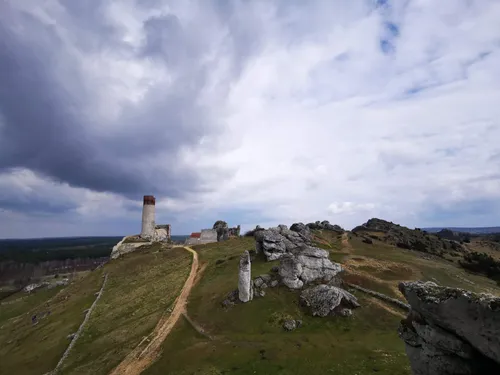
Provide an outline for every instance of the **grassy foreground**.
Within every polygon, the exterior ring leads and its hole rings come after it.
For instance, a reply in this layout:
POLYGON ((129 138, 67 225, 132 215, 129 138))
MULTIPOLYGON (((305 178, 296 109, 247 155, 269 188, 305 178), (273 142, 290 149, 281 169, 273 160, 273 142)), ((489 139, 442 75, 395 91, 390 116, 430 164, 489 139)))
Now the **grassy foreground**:
POLYGON ((100 289, 102 281, 102 269, 88 273, 80 279, 75 278, 71 284, 64 289, 56 288, 49 290, 41 290, 29 295, 22 292, 10 297, 8 301, 0 306, 0 374, 9 374, 24 375, 32 374, 40 375, 52 370, 56 365, 69 343, 67 336, 77 330, 84 317, 84 310, 90 307, 95 298, 94 293, 100 289), (48 316, 39 319, 38 324, 33 325, 30 318, 35 314, 39 315, 51 312, 48 316))
POLYGON ((157 251, 150 249, 127 254, 109 263, 105 270, 109 274, 107 286, 86 327, 63 366, 61 374, 106 374, 119 364, 132 349, 139 344, 141 340, 151 332, 160 318, 173 303, 180 291, 189 273, 192 256, 181 247, 162 251, 157 251))
MULTIPOLYGON (((148 374, 212 374, 380 374, 411 375, 403 343, 397 335, 397 326, 406 313, 354 290, 362 306, 349 318, 332 317, 320 318, 310 316, 298 304, 298 293, 284 287, 268 288, 265 297, 224 310, 221 304, 227 293, 237 288, 239 257, 243 251, 255 248, 253 238, 239 238, 220 243, 193 246, 199 255, 200 269, 187 306, 188 318, 181 318, 162 345, 162 355, 143 373, 148 374), (279 322, 283 317, 303 320, 303 327, 286 333, 279 322)), ((76 331, 101 286, 104 273, 108 273, 108 283, 86 327, 62 368, 62 374, 107 374, 151 332, 159 320, 175 300, 190 271, 191 255, 181 248, 167 249, 154 245, 112 261, 99 270, 84 273, 63 289, 43 290, 31 295, 19 294, 7 298, 0 306, 0 374, 43 374, 53 369, 69 343, 67 335, 76 331), (31 315, 51 311, 34 326, 31 322, 31 315)), ((332 260, 342 263, 345 269, 344 280, 404 300, 396 286, 402 280, 432 280, 444 285, 500 294, 495 282, 482 276, 471 274, 460 268, 454 259, 429 258, 426 254, 396 248, 376 239, 370 245, 351 234, 339 236, 331 232, 316 231, 315 244, 329 251, 332 260)), ((268 272, 279 261, 269 262, 257 257, 252 264, 252 277, 268 272)))
POLYGON ((188 252, 180 248, 161 251, 160 246, 155 246, 129 254, 112 261, 99 270, 90 272, 64 289, 41 290, 31 295, 21 294, 9 297, 7 301, 0 306, 0 374, 39 375, 53 370, 69 343, 67 336, 76 331, 83 320, 85 310, 89 308, 102 284, 104 273, 108 273, 108 281, 101 298, 95 308, 82 334, 62 367, 61 374, 107 374, 114 367, 151 331, 167 308, 172 305, 189 273, 192 257, 188 252), (40 320, 36 326, 31 324, 31 315, 49 311, 50 315, 40 320))
MULTIPOLYGON (((359 292, 352 292, 358 297, 362 307, 356 310, 351 318, 330 317, 320 318, 309 316, 298 304, 298 293, 283 287, 266 289, 266 297, 253 299, 250 303, 237 305, 227 310, 220 305, 226 294, 237 287, 238 256, 245 250, 254 248, 253 238, 242 238, 221 243, 195 246, 205 267, 203 275, 193 290, 188 307, 189 318, 206 331, 213 339, 200 334, 187 320, 181 320, 163 345, 163 355, 144 373, 149 375, 170 374, 342 374, 411 374, 403 343, 397 335, 397 326, 406 313, 359 292), (292 332, 285 332, 278 322, 283 316, 303 320, 304 326, 292 332)), ((489 291, 498 294, 499 290, 493 282, 484 277, 468 274, 453 262, 440 259, 424 259, 420 253, 399 249, 379 241, 369 244, 356 237, 338 236, 325 232, 317 232, 316 244, 330 251, 330 259, 343 263, 346 269, 344 278, 353 283, 373 289, 404 300, 397 288, 398 281, 423 279, 436 281, 444 285, 463 287, 478 291, 489 291)), ((277 263, 256 259, 252 264, 252 277, 268 272, 277 263)))

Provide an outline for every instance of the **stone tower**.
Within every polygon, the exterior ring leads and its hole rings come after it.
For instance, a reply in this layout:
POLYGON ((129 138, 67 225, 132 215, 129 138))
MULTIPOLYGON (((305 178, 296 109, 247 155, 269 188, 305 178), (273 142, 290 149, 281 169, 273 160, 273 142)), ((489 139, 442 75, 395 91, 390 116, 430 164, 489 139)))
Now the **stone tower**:
POLYGON ((152 239, 155 233, 155 197, 150 195, 145 195, 143 199, 142 225, 141 237, 147 239, 152 239))

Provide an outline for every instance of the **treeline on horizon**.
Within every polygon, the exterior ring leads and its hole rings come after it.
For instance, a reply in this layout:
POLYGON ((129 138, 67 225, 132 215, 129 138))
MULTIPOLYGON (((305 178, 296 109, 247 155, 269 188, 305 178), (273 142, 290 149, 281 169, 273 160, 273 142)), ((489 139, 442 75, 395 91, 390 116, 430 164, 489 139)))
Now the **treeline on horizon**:
POLYGON ((83 258, 99 258, 109 256, 114 245, 121 240, 121 237, 81 237, 79 238, 60 238, 0 240, 0 262, 10 261, 22 263, 38 263, 55 260, 61 260, 83 258))

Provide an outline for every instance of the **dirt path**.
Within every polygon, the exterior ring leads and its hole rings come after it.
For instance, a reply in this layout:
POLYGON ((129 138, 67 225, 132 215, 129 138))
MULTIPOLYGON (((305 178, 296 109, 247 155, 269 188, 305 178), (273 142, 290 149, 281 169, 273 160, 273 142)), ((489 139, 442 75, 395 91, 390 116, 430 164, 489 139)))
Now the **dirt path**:
POLYGON ((348 233, 346 232, 345 231, 342 235, 342 239, 341 241, 343 248, 342 250, 344 251, 351 252, 352 248, 350 242, 349 244, 348 233))
POLYGON ((192 249, 188 247, 182 247, 193 254, 193 260, 190 273, 175 303, 175 305, 171 313, 168 317, 164 317, 160 319, 153 332, 136 347, 109 375, 138 375, 153 363, 160 353, 160 347, 163 342, 171 331, 180 317, 186 310, 186 304, 197 274, 198 268, 198 254, 192 249))

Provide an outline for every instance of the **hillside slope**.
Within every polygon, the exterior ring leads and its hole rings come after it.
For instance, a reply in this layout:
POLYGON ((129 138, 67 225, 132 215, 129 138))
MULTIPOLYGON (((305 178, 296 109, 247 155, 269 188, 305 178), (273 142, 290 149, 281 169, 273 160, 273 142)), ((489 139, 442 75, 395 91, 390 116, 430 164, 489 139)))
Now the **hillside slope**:
MULTIPOLYGON (((163 355, 144 374, 260 374, 302 374, 321 373, 352 374, 356 373, 411 374, 403 343, 396 334, 399 322, 404 316, 404 311, 370 296, 354 291, 362 306, 349 318, 331 317, 323 318, 311 317, 299 306, 297 293, 284 287, 266 289, 266 295, 245 304, 238 304, 226 310, 221 304, 227 294, 236 288, 239 254, 254 247, 252 237, 196 247, 204 264, 203 276, 193 290, 188 306, 188 318, 179 323, 163 344, 163 355), (285 317, 303 320, 303 326, 295 331, 285 332, 279 321, 285 317)), ((458 286, 479 291, 487 290, 498 294, 500 290, 493 281, 481 276, 470 275, 453 263, 440 258, 427 255, 425 259, 418 252, 402 249, 377 240, 370 245, 350 233, 342 236, 333 231, 314 231, 316 244, 330 251, 330 258, 341 262, 346 268, 344 279, 349 282, 376 290, 404 301, 396 286, 400 280, 435 280, 443 285, 458 286)), ((269 262, 256 258, 252 264, 252 277, 267 272, 279 261, 269 262)))
POLYGON ((12 304, 0 306, 0 374, 39 375, 52 371, 70 342, 67 336, 75 332, 83 320, 85 312, 96 298, 94 294, 100 289, 103 274, 108 273, 108 281, 102 295, 80 337, 62 365, 60 374, 106 374, 122 360, 144 337, 150 333, 160 318, 172 304, 179 293, 189 272, 192 258, 188 252, 180 248, 161 251, 161 246, 156 245, 111 261, 100 269, 89 273, 55 295, 52 291, 42 291, 27 297, 19 295, 18 302, 14 297, 12 304), (31 324, 31 315, 48 311, 52 312, 35 325, 31 324))
MULTIPOLYGON (((196 246, 200 265, 188 301, 186 315, 181 317, 161 346, 161 355, 142 374, 310 374, 314 373, 359 374, 373 373, 411 375, 403 341, 398 337, 397 328, 406 311, 355 289, 350 290, 358 299, 361 306, 351 317, 328 316, 324 318, 312 317, 299 304, 298 292, 282 286, 266 289, 265 297, 257 297, 249 303, 225 307, 221 304, 228 294, 237 288, 239 256, 246 250, 252 250, 255 245, 253 237, 243 237, 222 242, 196 246), (282 320, 289 318, 301 320, 303 326, 289 333, 282 328, 282 320)), ((81 336, 62 367, 62 374, 108 374, 145 339, 168 314, 190 271, 192 256, 181 247, 167 250, 154 247, 126 255, 87 275, 56 294, 37 294, 0 308, 0 373, 42 374, 52 370, 68 343, 67 335, 76 331, 102 282, 102 276, 107 272, 109 279, 102 296, 81 336), (30 315, 44 307, 50 308, 53 313, 34 326, 30 323, 30 315)), ((454 261, 430 254, 401 248, 388 243, 383 236, 372 235, 370 244, 365 241, 369 233, 343 233, 315 228, 312 238, 315 246, 328 250, 331 260, 342 263, 345 271, 342 277, 345 282, 373 290, 404 302, 397 286, 400 281, 415 280, 430 280, 444 285, 500 294, 500 290, 494 281, 465 271, 454 261)), ((252 260, 252 277, 269 272, 279 261, 268 262, 257 256, 252 260)))

